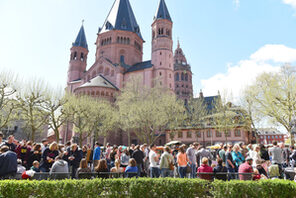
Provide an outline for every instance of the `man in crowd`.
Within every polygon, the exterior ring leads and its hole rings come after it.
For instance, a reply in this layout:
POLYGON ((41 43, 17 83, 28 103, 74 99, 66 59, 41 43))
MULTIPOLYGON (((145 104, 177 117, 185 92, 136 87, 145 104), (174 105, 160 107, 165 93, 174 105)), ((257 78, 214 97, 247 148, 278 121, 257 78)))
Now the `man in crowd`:
POLYGON ((48 140, 47 139, 43 139, 42 141, 41 148, 42 154, 47 147, 48 149, 48 140))
POLYGON ((282 172, 283 157, 283 153, 281 148, 277 146, 277 141, 273 141, 273 147, 269 149, 269 154, 272 158, 271 162, 273 163, 271 164, 278 165, 280 174, 282 178, 283 170, 282 172))
POLYGON ((238 171, 239 175, 239 179, 242 180, 252 180, 252 175, 251 173, 253 173, 252 162, 253 164, 253 159, 249 157, 247 157, 245 162, 239 166, 239 170, 238 171), (246 173, 250 173, 250 174, 246 174, 246 173))
POLYGON ((101 150, 100 146, 98 142, 95 143, 95 148, 93 154, 93 167, 95 168, 97 166, 101 156, 101 150))
POLYGON ((283 162, 283 166, 284 168, 288 167, 290 163, 289 164, 290 158, 291 153, 289 149, 290 148, 286 148, 284 143, 280 143, 279 146, 282 150, 283 162))
POLYGON ((232 157, 232 145, 228 145, 228 149, 225 155, 226 157, 226 166, 229 174, 228 179, 231 180, 231 179, 235 179, 235 168, 236 170, 235 164, 232 157))
POLYGON ((194 142, 191 147, 188 148, 186 152, 191 168, 190 178, 194 178, 196 177, 197 165, 196 154, 199 147, 199 144, 196 142, 194 142))
POLYGON ((10 148, 6 146, 2 146, 0 150, 0 178, 4 178, 3 179, 12 177, 16 174, 17 170, 17 165, 18 167, 17 161, 17 157, 16 153, 8 149, 10 148))
POLYGON ((73 178, 75 178, 77 169, 79 168, 80 162, 82 158, 82 151, 79 149, 77 144, 72 144, 70 148, 68 148, 66 154, 67 157, 66 158, 71 169, 72 177, 73 178))
POLYGON ((11 152, 12 150, 14 153, 16 149, 16 145, 12 142, 14 142, 14 136, 12 135, 11 134, 8 138, 8 139, 3 145, 7 146, 11 152))
POLYGON ((140 150, 140 146, 138 144, 135 148, 135 149, 132 155, 132 158, 134 158, 137 164, 138 172, 138 176, 142 175, 141 174, 142 166, 143 166, 144 158, 145 157, 143 152, 140 150))
POLYGON ((155 144, 151 144, 150 147, 149 157, 150 167, 150 177, 153 178, 158 178, 160 175, 159 167, 158 164, 160 155, 156 153, 156 146, 155 144))
POLYGON ((197 155, 197 159, 199 159, 197 163, 198 163, 198 166, 201 166, 202 162, 201 163, 202 159, 203 158, 207 158, 210 166, 211 164, 211 159, 213 159, 213 157, 211 153, 211 152, 206 149, 202 147, 200 147, 202 148, 198 151, 196 157, 197 155))
POLYGON ((223 163, 226 163, 226 156, 227 146, 225 145, 224 144, 223 149, 222 148, 219 152, 219 158, 222 159, 223 163))

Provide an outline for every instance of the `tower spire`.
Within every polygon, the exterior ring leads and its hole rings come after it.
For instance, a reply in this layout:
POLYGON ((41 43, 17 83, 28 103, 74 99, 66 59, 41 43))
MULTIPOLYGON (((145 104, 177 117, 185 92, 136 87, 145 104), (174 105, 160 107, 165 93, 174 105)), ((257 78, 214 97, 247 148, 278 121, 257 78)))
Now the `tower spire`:
POLYGON ((88 49, 88 46, 86 38, 83 24, 84 22, 84 20, 82 20, 82 25, 78 34, 75 41, 72 45, 74 48, 74 46, 77 47, 82 47, 88 49))
POLYGON ((143 40, 140 30, 139 25, 138 25, 134 14, 131 6, 129 0, 115 0, 115 1, 104 23, 102 28, 99 29, 99 33, 103 33, 112 30, 118 30, 134 32, 135 33, 143 40))
POLYGON ((172 21, 168 10, 166 5, 165 0, 160 0, 158 8, 156 14, 154 18, 154 20, 161 19, 166 19, 170 21, 172 21))

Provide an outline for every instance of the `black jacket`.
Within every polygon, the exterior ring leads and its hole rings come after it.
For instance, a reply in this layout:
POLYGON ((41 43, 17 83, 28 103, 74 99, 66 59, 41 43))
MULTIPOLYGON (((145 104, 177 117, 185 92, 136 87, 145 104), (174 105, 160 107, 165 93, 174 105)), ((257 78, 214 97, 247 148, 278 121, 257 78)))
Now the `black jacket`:
POLYGON ((144 154, 141 150, 135 150, 132 155, 132 159, 133 157, 137 163, 138 164, 143 164, 144 154))
POLYGON ((67 156, 67 161, 68 161, 70 166, 72 166, 76 168, 78 168, 80 164, 80 162, 83 156, 82 149, 81 151, 78 147, 74 152, 72 149, 68 148, 67 150, 68 154, 67 156), (71 156, 75 157, 74 158, 74 160, 69 160, 68 158, 71 156))
POLYGON ((8 151, 0 155, 0 176, 4 176, 10 174, 15 174, 17 171, 17 157, 16 153, 11 151, 8 151))

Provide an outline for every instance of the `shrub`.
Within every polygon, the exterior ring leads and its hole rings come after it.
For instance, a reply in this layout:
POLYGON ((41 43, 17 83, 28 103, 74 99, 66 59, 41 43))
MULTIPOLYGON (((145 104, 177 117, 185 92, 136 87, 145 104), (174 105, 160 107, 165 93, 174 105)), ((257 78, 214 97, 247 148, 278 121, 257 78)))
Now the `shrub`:
POLYGON ((252 181, 235 181, 226 182, 217 180, 211 183, 205 180, 193 179, 181 179, 167 178, 163 179, 139 178, 134 178, 130 179, 108 179, 104 180, 100 179, 88 180, 63 180, 51 181, 47 180, 43 181, 33 181, 25 180, 21 181, 11 180, 6 180, 0 181, 0 198, 39 198, 44 197, 49 198, 53 198, 57 197, 62 198, 91 198, 99 197, 122 198, 126 197, 137 198, 154 198, 158 197, 167 198, 175 198, 184 197, 188 198, 203 197, 209 197, 213 196, 218 198, 222 197, 237 198, 253 198, 251 197, 274 198, 278 197, 285 198, 289 198, 296 197, 296 183, 290 181, 280 180, 264 180, 256 182, 252 181))

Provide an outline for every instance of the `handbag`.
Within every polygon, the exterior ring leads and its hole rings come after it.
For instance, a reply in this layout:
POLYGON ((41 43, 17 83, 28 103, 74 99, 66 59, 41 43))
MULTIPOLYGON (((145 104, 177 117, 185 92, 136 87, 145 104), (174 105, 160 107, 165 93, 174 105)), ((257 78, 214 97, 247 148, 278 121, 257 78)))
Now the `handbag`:
POLYGON ((192 170, 190 164, 188 163, 186 167, 186 173, 191 173, 192 170))
POLYGON ((172 170, 173 172, 174 168, 174 162, 173 164, 172 160, 169 159, 169 155, 167 158, 169 166, 169 170, 172 170))

